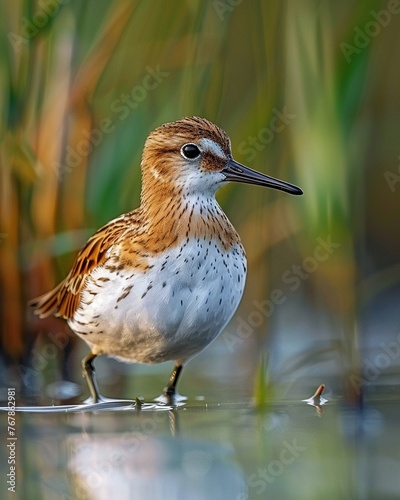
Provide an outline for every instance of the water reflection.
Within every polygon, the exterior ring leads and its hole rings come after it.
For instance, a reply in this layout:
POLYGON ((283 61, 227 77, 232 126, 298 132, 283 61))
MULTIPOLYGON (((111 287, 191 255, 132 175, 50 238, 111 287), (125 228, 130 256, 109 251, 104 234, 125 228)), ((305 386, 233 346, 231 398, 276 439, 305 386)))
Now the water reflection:
MULTIPOLYGON (((101 402, 89 411, 79 410, 80 404, 63 413, 51 410, 39 413, 23 411, 16 413, 16 445, 18 498, 72 499, 76 500, 111 498, 118 495, 118 500, 142 498, 161 499, 223 499, 241 500, 265 498, 295 498, 300 500, 314 498, 400 498, 399 454, 400 436, 398 432, 399 406, 397 401, 386 401, 383 394, 381 402, 374 402, 367 398, 362 407, 349 407, 332 398, 321 418, 305 402, 273 404, 268 410, 258 411, 250 406, 236 401, 226 404, 188 403, 185 407, 147 406, 142 411, 125 404, 107 407, 101 402)), ((5 437, 7 430, 7 412, 0 412, 1 435, 5 437)), ((4 445, 0 450, 1 464, 7 464, 4 445)), ((7 498, 3 492, 4 484, 0 484, 0 498, 7 498)))
POLYGON ((349 439, 354 440, 362 440, 367 443, 372 439, 378 437, 383 432, 384 420, 380 411, 370 407, 356 408, 346 407, 342 409, 340 416, 340 425, 342 433, 349 439))
POLYGON ((322 395, 325 389, 325 385, 321 384, 317 389, 315 393, 310 398, 302 400, 302 401, 311 406, 315 407, 317 413, 320 417, 323 413, 323 409, 322 406, 326 404, 329 400, 325 398, 322 395))
MULTIPOLYGON (((81 404, 69 405, 16 406, 14 409, 15 412, 28 413, 65 413, 88 412, 113 411, 130 411, 134 410, 139 411, 161 411, 170 410, 174 407, 165 403, 145 403, 138 399, 134 400, 120 400, 104 398, 102 401, 95 403, 85 402, 81 404)), ((8 408, 4 406, 5 407, 0 407, 0 411, 8 412, 8 408)))
POLYGON ((246 490, 245 479, 242 471, 232 460, 233 449, 223 444, 179 437, 168 436, 158 437, 154 435, 156 423, 152 418, 144 424, 140 433, 132 432, 122 435, 93 433, 88 435, 82 434, 71 436, 67 439, 68 454, 70 458, 68 464, 73 494, 78 498, 105 500, 116 497, 122 499, 140 498, 163 499, 243 498, 246 490))

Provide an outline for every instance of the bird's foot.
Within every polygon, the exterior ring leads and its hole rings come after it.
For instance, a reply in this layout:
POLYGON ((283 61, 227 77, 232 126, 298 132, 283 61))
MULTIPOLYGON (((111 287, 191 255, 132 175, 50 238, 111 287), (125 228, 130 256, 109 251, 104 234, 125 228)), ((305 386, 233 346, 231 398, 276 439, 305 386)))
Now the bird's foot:
POLYGON ((84 400, 83 405, 91 405, 96 406, 98 405, 103 407, 108 406, 112 406, 137 405, 137 398, 133 400, 127 399, 121 399, 109 398, 99 394, 95 397, 91 396, 84 400))
POLYGON ((166 388, 161 395, 154 399, 157 403, 159 403, 167 405, 178 406, 184 406, 186 399, 187 401, 187 397, 182 395, 175 391, 168 390, 168 388, 166 388))

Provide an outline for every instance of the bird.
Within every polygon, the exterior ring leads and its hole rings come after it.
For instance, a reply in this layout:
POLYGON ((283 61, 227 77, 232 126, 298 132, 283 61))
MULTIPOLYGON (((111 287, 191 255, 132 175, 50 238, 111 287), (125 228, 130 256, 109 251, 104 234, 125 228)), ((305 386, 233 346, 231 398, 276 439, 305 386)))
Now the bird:
POLYGON ((90 352, 82 361, 82 372, 90 394, 87 402, 96 403, 106 400, 99 390, 95 377, 94 361, 97 356, 106 355, 125 362, 153 364, 173 360, 174 367, 163 394, 171 402, 177 394, 177 383, 184 365, 213 341, 225 327, 236 311, 243 295, 247 271, 246 255, 240 237, 215 198, 216 191, 227 183, 238 182, 273 188, 295 195, 304 194, 300 188, 240 164, 233 159, 230 138, 224 130, 207 119, 193 116, 161 125, 148 135, 144 145, 141 163, 142 184, 139 207, 110 221, 96 232, 79 252, 68 275, 52 290, 29 302, 40 319, 52 315, 65 319, 71 330, 88 344, 90 352))

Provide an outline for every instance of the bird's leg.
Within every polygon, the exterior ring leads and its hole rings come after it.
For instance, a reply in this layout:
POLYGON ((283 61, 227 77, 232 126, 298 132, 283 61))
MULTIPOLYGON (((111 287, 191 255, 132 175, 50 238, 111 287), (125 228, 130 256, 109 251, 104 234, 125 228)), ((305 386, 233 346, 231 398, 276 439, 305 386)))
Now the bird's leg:
POLYGON ((98 403, 100 399, 101 401, 101 396, 99 391, 97 385, 94 375, 95 371, 93 366, 93 362, 97 355, 90 352, 82 361, 82 374, 87 384, 90 394, 89 402, 98 403))
POLYGON ((173 398, 173 397, 176 393, 176 386, 181 372, 183 367, 181 364, 176 364, 174 367, 167 385, 164 390, 164 395, 168 397, 169 398, 173 398))

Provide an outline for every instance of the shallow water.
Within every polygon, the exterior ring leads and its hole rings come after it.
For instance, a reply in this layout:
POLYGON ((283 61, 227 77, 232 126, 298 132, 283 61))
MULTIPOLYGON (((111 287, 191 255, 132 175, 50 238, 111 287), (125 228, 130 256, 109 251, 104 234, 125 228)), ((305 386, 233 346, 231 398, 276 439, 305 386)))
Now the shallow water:
MULTIPOLYGON (((102 403, 94 407, 70 405, 61 412, 52 406, 39 412, 29 411, 17 412, 15 421, 16 495, 7 492, 6 471, 2 466, 1 498, 56 499, 129 499, 133 498, 170 499, 220 499, 285 498, 308 499, 334 498, 369 499, 400 498, 400 435, 398 428, 400 405, 387 388, 382 388, 367 399, 362 409, 351 408, 333 399, 318 409, 300 401, 284 401, 272 405, 265 411, 256 410, 251 401, 224 400, 221 404, 189 399, 185 405, 176 408, 148 403, 139 411, 131 404, 102 403)), ((0 450, 2 464, 6 464, 10 449, 7 445, 7 413, 3 411, 0 415, 2 443, 0 450)))

